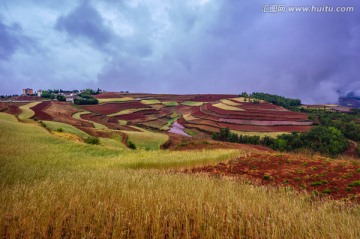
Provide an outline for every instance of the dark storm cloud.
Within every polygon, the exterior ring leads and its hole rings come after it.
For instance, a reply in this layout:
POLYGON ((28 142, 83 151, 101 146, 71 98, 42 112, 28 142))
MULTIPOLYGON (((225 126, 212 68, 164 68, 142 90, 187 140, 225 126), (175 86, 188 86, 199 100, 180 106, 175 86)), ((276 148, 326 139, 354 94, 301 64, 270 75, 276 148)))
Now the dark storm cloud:
POLYGON ((22 31, 21 27, 17 24, 14 24, 10 26, 7 26, 1 22, 0 23, 0 60, 8 60, 11 56, 14 52, 15 53, 18 48, 23 44, 24 38, 22 35, 22 31))
POLYGON ((30 59, 37 59, 30 63, 27 58, 14 58, 9 64, 20 71, 14 77, 20 82, 25 82, 25 78, 37 82, 38 87, 46 86, 75 88, 87 86, 112 90, 177 93, 235 93, 261 91, 299 98, 308 103, 323 102, 337 102, 338 92, 360 92, 360 72, 359 68, 360 56, 360 3, 356 0, 336 2, 325 0, 312 0, 272 1, 288 5, 308 5, 355 6, 355 13, 283 13, 271 14, 261 13, 262 5, 269 3, 261 0, 226 1, 204 0, 163 1, 159 0, 117 1, 65 1, 55 7, 47 1, 43 3, 27 2, 29 16, 20 11, 21 0, 13 0, 17 2, 8 8, 15 11, 11 18, 7 17, 7 23, 0 26, 1 39, 5 43, 0 46, 2 55, 11 56, 20 46, 12 38, 16 32, 13 24, 19 21, 27 34, 38 41, 42 53, 32 54, 30 59), (41 64, 44 68, 36 70, 37 64, 41 64), (37 15, 48 20, 39 19, 37 15))
POLYGON ((103 23, 103 19, 94 7, 87 1, 83 1, 82 3, 71 12, 68 15, 59 17, 56 24, 56 29, 67 32, 70 36, 75 37, 81 37, 85 38, 89 40, 93 43, 95 47, 101 47, 109 42, 112 36, 111 30, 108 29, 103 23))

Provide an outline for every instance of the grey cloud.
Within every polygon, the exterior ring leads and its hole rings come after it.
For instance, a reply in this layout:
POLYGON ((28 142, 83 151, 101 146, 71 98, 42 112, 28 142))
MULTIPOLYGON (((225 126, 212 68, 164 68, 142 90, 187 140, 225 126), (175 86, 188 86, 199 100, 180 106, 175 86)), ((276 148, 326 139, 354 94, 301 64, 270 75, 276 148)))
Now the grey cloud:
POLYGON ((55 28, 58 30, 67 32, 70 36, 75 37, 82 37, 87 39, 97 47, 101 47, 108 43, 111 40, 112 34, 111 30, 106 27, 103 23, 103 19, 96 9, 87 1, 83 1, 82 3, 66 16, 62 16, 58 18, 55 28))
POLYGON ((0 22, 0 60, 8 60, 11 56, 13 54, 20 48, 22 47, 26 47, 26 43, 29 39, 23 35, 21 27, 17 24, 13 24, 10 26, 5 25, 4 23, 0 22))
MULTIPOLYGON (((349 0, 345 2, 331 2, 327 0, 275 1, 281 3, 300 5, 344 5, 355 6, 355 13, 300 13, 266 14, 261 12, 263 1, 246 0, 240 1, 222 1, 210 0, 202 7, 194 5, 195 1, 163 1, 161 6, 141 0, 138 4, 130 4, 126 1, 118 1, 110 0, 98 2, 88 0, 75 3, 68 1, 63 4, 67 6, 58 10, 55 28, 49 30, 49 36, 56 36, 66 33, 73 42, 74 54, 77 58, 88 57, 94 60, 77 64, 72 68, 65 63, 70 60, 65 58, 74 56, 70 53, 65 54, 56 62, 42 60, 44 67, 51 69, 56 66, 56 76, 49 74, 47 83, 72 88, 85 86, 98 87, 110 90, 121 90, 174 93, 234 93, 260 91, 301 98, 305 103, 326 102, 336 102, 338 92, 360 92, 359 70, 360 54, 360 14, 360 3, 356 0, 349 0), (121 16, 109 24, 107 12, 121 16), (89 63, 96 66, 97 71, 86 71, 89 63), (66 75, 66 84, 62 79, 62 75, 66 75), (84 42, 90 43, 80 49, 84 42), (129 31, 122 35, 124 29, 129 31)), ((2 24, 0 28, 1 54, 10 57, 22 44, 15 26, 2 24)), ((51 41, 44 41, 43 49, 51 49, 51 55, 55 55, 62 47, 67 47, 68 42, 62 41, 60 37, 54 48, 51 41)), ((38 77, 46 77, 45 73, 37 73, 34 69, 28 77, 39 83, 38 77)), ((24 67, 16 59, 11 63, 26 72, 26 67, 32 67, 30 63, 24 67)), ((38 36, 35 31, 32 37, 46 39, 47 36, 38 36)), ((49 6, 52 4, 40 2, 39 5, 49 6)), ((17 0, 17 5, 21 5, 21 1, 17 0)))

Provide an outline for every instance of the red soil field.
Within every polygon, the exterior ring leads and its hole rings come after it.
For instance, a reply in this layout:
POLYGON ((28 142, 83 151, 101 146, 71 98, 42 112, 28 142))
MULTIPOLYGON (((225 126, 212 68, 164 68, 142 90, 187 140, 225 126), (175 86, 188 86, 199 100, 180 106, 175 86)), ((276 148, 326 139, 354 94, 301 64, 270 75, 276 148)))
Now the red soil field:
POLYGON ((217 116, 220 118, 235 118, 239 119, 262 120, 268 120, 273 121, 277 120, 304 121, 309 121, 307 120, 307 116, 306 114, 288 111, 275 111, 257 110, 237 111, 233 111, 225 110, 215 107, 208 103, 206 106, 201 108, 202 112, 206 114, 207 113, 217 116))
POLYGON ((86 105, 80 106, 83 108, 88 111, 104 115, 107 115, 119 112, 120 111, 128 109, 141 108, 151 108, 150 106, 143 104, 137 101, 130 101, 132 102, 116 103, 110 103, 94 105, 86 105))
POLYGON ((114 98, 120 98, 125 97, 124 94, 125 93, 113 92, 106 92, 101 94, 95 95, 94 96, 94 97, 99 99, 114 98))
POLYGON ((53 122, 54 121, 60 122, 72 125, 76 127, 87 127, 91 128, 94 126, 91 123, 73 118, 72 115, 80 110, 78 110, 78 109, 72 106, 72 105, 65 102, 51 101, 51 105, 47 107, 44 111, 53 118, 53 122))
POLYGON ((196 124, 186 123, 184 126, 187 128, 200 130, 200 131, 209 133, 214 132, 219 132, 219 128, 215 126, 210 126, 206 125, 196 124))
POLYGON ((220 94, 207 94, 205 95, 196 95, 192 98, 190 99, 191 101, 202 102, 213 102, 218 101, 222 99, 229 98, 233 98, 238 97, 238 95, 234 95, 220 94))
POLYGON ((300 126, 300 125, 304 126, 308 125, 307 126, 314 124, 312 122, 290 121, 282 121, 276 120, 278 121, 257 120, 252 120, 234 119, 226 119, 220 118, 219 121, 222 122, 235 124, 248 125, 270 126, 285 125, 292 125, 296 126, 296 125, 300 126))
POLYGON ((42 102, 33 107, 29 108, 32 109, 35 113, 35 115, 31 118, 41 120, 49 120, 49 121, 53 119, 53 117, 44 111, 50 106, 51 106, 52 102, 53 101, 42 101, 42 102))
POLYGON ((19 106, 24 105, 24 103, 4 103, 0 102, 0 112, 3 112, 14 115, 18 115, 21 113, 21 109, 20 111, 19 106))
POLYGON ((42 99, 41 97, 35 96, 20 96, 16 97, 12 100, 21 101, 41 101, 42 99))
POLYGON ((332 160, 316 156, 311 158, 301 155, 265 153, 263 154, 252 154, 232 160, 227 163, 221 163, 215 166, 207 166, 184 171, 194 173, 205 173, 214 176, 227 176, 249 180, 255 183, 266 185, 273 185, 285 187, 291 187, 297 190, 310 192, 314 195, 325 196, 334 199, 345 199, 360 202, 360 187, 353 183, 360 179, 360 161, 352 160, 332 160))
POLYGON ((110 129, 117 130, 123 130, 134 131, 138 131, 131 127, 119 125, 118 120, 112 117, 108 117, 104 115, 90 113, 88 114, 83 114, 79 117, 81 117, 81 119, 92 121, 103 125, 110 129))

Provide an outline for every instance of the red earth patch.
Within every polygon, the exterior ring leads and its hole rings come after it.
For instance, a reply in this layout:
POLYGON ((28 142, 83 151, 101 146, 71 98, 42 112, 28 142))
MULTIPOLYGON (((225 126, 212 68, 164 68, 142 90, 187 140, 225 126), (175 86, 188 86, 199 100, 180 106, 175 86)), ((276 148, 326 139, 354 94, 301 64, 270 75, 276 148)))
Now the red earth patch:
POLYGON ((303 156, 288 154, 276 154, 253 154, 213 166, 207 166, 184 171, 190 173, 205 173, 214 176, 226 176, 244 178, 254 182, 266 185, 272 185, 286 187, 291 187, 297 190, 305 190, 315 195, 323 196, 327 196, 333 199, 343 199, 360 202, 360 161, 354 160, 334 160, 316 156, 313 158, 307 158, 303 156))

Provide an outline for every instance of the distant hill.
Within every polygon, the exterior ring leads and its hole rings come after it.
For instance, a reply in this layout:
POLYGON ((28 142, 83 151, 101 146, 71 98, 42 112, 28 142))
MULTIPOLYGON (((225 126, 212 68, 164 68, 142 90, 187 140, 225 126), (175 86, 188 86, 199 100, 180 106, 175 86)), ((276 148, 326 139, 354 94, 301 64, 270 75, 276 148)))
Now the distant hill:
POLYGON ((340 105, 349 107, 354 108, 360 108, 360 97, 356 96, 352 93, 351 93, 346 96, 340 97, 339 98, 339 103, 340 105))

